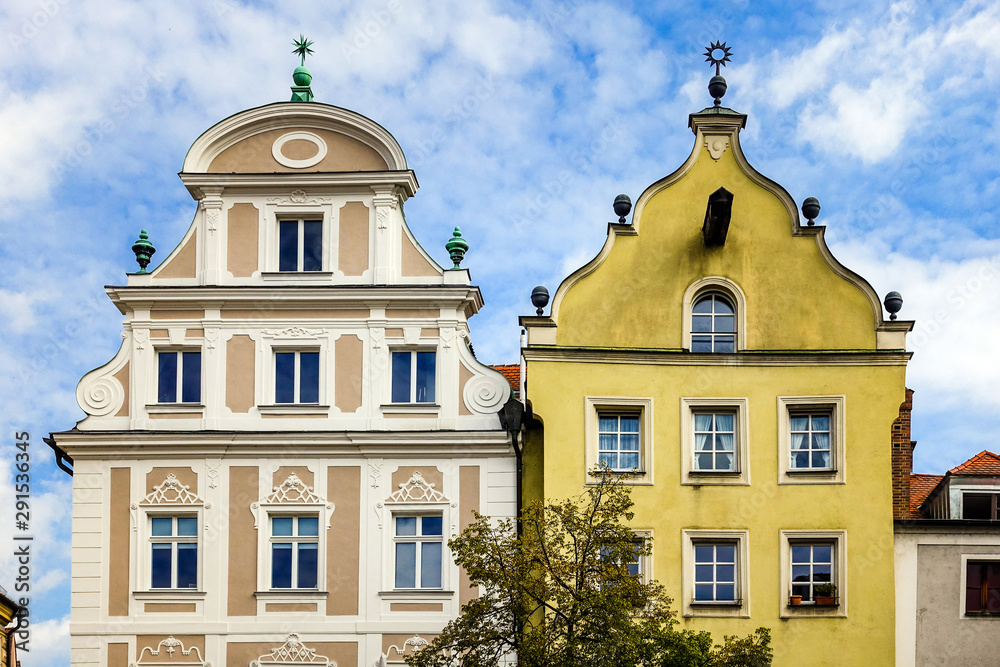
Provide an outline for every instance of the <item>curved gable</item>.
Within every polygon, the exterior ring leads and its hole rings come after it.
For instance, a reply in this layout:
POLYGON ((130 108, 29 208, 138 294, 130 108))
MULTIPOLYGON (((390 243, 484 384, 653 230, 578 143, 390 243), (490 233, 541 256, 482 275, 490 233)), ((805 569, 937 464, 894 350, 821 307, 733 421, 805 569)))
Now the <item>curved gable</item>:
POLYGON ((692 116, 696 137, 693 152, 679 170, 646 189, 637 202, 631 228, 612 225, 607 242, 597 258, 562 282, 553 300, 552 317, 558 323, 557 344, 680 350, 690 346, 685 337, 685 292, 691 283, 713 275, 740 285, 746 294, 746 350, 816 349, 876 350, 876 330, 883 324, 880 302, 869 284, 834 260, 823 239, 822 227, 801 228, 794 202, 784 189, 757 173, 747 162, 738 145, 743 116, 707 119, 692 116), (722 245, 708 247, 702 231, 709 196, 721 187, 733 194, 731 222, 722 245))
POLYGON ((384 128, 364 116, 342 108, 316 103, 286 103, 273 104, 241 112, 218 123, 200 136, 188 152, 182 169, 182 173, 264 173, 394 171, 407 170, 405 157, 398 143, 384 128))

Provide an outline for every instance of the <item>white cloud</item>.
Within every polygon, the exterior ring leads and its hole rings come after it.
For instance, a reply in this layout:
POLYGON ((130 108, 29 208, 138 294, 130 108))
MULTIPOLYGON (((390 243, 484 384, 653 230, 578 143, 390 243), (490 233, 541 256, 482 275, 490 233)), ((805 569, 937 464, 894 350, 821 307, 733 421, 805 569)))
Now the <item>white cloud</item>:
POLYGON ((17 657, 23 667, 44 667, 67 664, 70 653, 69 614, 61 618, 40 620, 31 624, 30 629, 30 635, 29 652, 18 652, 17 657))

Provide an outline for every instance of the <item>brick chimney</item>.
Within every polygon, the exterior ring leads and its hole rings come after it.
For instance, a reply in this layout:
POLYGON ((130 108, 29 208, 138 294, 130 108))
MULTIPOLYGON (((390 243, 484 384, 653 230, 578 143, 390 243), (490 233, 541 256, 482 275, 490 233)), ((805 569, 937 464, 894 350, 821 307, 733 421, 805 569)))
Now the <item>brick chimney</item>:
POLYGON ((910 478, 912 471, 913 450, 917 443, 911 440, 911 418, 913 390, 906 388, 905 393, 905 399, 899 409, 899 416, 894 420, 891 430, 893 514, 894 519, 907 518, 910 514, 910 478))

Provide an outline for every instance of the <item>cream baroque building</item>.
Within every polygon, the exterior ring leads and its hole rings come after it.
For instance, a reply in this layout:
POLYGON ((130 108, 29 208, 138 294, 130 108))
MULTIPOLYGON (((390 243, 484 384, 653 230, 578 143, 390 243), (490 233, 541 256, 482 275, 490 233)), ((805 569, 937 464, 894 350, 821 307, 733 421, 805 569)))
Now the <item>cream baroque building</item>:
POLYGON ((177 247, 153 272, 130 274, 126 285, 105 288, 124 317, 123 345, 113 360, 83 377, 76 396, 87 416, 74 429, 53 434, 53 449, 73 462, 72 666, 335 664, 341 667, 397 662, 432 636, 476 593, 451 559, 446 542, 481 512, 498 518, 514 516, 516 489, 514 454, 496 413, 512 394, 504 376, 476 361, 468 342, 468 320, 484 303, 466 268, 443 269, 421 248, 406 225, 402 205, 419 187, 396 140, 378 124, 352 111, 313 102, 286 102, 251 109, 225 119, 199 137, 187 154, 180 177, 198 205, 192 226, 177 247))

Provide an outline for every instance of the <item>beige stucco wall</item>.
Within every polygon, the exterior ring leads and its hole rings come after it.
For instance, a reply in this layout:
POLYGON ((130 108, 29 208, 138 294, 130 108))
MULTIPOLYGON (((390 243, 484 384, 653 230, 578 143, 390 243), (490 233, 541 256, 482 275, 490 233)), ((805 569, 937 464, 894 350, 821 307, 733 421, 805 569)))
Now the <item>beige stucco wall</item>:
POLYGON ((996 667, 1000 662, 1000 617, 967 617, 959 611, 964 609, 964 590, 962 586, 962 554, 1000 554, 1000 545, 918 545, 916 629, 916 667, 939 667, 944 664, 966 667, 996 667))
MULTIPOLYGON (((387 165, 377 151, 357 140, 329 130, 308 128, 308 131, 320 136, 327 145, 327 155, 317 164, 304 169, 287 167, 277 162, 272 155, 272 145, 280 137, 293 131, 297 128, 285 128, 258 133, 240 141, 226 149, 213 159, 207 171, 211 173, 251 173, 306 172, 373 171, 387 170, 387 165)), ((286 150, 282 150, 283 155, 291 157, 286 150)))

